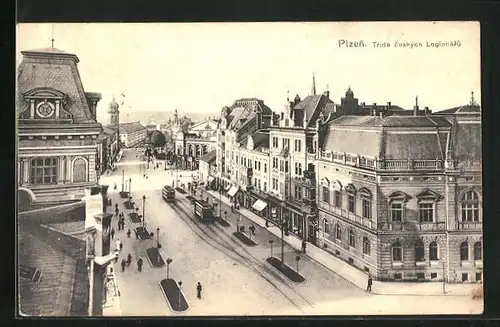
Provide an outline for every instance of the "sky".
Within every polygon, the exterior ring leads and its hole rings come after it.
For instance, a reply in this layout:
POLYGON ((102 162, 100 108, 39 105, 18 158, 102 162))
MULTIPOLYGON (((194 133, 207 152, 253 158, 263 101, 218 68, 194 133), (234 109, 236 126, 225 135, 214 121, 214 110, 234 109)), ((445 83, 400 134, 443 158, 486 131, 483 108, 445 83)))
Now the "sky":
POLYGON ((360 102, 383 104, 389 102, 409 109, 413 107, 417 95, 420 107, 427 106, 434 111, 469 103, 472 91, 480 104, 480 43, 479 22, 398 22, 280 23, 133 23, 19 24, 17 32, 17 65, 21 59, 20 51, 49 47, 54 36, 54 47, 77 55, 80 60, 78 68, 86 92, 102 92, 102 99, 98 105, 98 118, 103 116, 113 95, 125 94, 124 111, 166 111, 219 113, 222 107, 239 98, 254 97, 261 99, 276 112, 283 111, 288 93, 292 99, 297 94, 303 98, 311 93, 312 77, 314 72, 317 94, 329 89, 331 100, 339 104, 349 85, 360 102), (428 47, 427 43, 459 41, 461 46, 428 47), (409 48, 395 47, 396 42, 420 42, 422 47, 409 48), (374 47, 373 42, 388 42, 390 47, 374 47), (339 46, 339 40, 345 40, 353 47, 339 46), (362 40, 365 47, 356 47, 354 42, 362 40))

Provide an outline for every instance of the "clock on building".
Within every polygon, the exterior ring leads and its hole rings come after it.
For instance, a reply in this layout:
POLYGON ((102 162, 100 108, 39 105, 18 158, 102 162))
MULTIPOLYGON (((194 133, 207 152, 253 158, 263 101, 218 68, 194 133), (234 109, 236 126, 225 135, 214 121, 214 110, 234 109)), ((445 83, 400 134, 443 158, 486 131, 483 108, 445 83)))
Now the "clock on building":
POLYGON ((43 118, 48 118, 48 117, 52 116, 55 110, 54 106, 45 99, 37 105, 36 111, 39 116, 43 118))

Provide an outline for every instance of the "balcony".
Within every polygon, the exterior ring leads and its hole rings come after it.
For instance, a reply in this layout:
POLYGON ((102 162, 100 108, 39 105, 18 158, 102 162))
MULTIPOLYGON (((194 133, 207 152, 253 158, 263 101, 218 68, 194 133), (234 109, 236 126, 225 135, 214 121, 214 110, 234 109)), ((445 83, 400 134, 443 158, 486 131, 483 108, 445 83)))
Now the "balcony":
POLYGON ((301 176, 295 176, 293 179, 295 185, 300 185, 308 187, 312 187, 315 188, 316 186, 316 185, 315 181, 301 176))
POLYGON ((377 224, 377 229, 383 231, 444 231, 446 227, 446 222, 422 222, 406 221, 404 222, 381 222, 377 224))
POLYGON ((369 158, 356 155, 325 151, 320 154, 319 159, 326 161, 338 163, 371 170, 395 171, 406 170, 420 171, 439 170, 444 169, 444 161, 437 159, 426 160, 406 159, 385 159, 369 158))
POLYGON ((483 225, 481 221, 463 221, 459 222, 456 222, 456 229, 461 230, 482 230, 482 225, 483 225))
POLYGON ((375 223, 370 219, 360 216, 357 215, 344 209, 334 206, 322 201, 320 201, 318 205, 319 208, 332 213, 355 223, 359 225, 367 227, 371 229, 375 228, 375 223))

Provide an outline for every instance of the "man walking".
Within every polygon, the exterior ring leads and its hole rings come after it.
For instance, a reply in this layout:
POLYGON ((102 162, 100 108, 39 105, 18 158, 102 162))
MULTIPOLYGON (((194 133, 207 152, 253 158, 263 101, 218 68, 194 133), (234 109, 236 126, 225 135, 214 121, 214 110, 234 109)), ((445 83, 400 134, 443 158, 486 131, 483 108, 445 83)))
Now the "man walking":
POLYGON ((121 244, 122 244, 119 238, 117 238, 117 241, 115 243, 116 247, 116 251, 120 251, 122 246, 121 244))
POLYGON ((197 298, 200 299, 201 299, 201 296, 202 286, 200 282, 198 282, 196 287, 197 293, 197 298))
POLYGON ((113 226, 110 233, 112 240, 114 239, 115 231, 114 227, 113 226))
POLYGON ((139 258, 137 261, 138 272, 141 272, 142 270, 143 261, 142 258, 139 258))
POLYGON ((369 292, 371 292, 372 288, 372 278, 370 274, 368 277, 367 287, 366 291, 369 292))
POLYGON ((121 266, 122 270, 120 271, 124 272, 125 270, 126 264, 126 260, 124 259, 123 258, 121 262, 121 266))

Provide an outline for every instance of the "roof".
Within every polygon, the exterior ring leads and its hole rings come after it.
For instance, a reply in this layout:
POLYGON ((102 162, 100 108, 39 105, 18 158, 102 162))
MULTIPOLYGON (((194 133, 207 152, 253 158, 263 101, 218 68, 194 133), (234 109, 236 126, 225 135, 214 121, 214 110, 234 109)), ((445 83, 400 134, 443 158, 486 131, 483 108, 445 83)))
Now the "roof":
POLYGON ((453 125, 453 129, 452 146, 454 158, 460 163, 458 164, 469 162, 476 162, 481 160, 482 156, 482 136, 481 123, 479 120, 475 123, 470 122, 462 123, 455 121, 453 125))
POLYGON ((438 111, 433 114, 439 115, 442 114, 474 114, 481 113, 481 107, 477 105, 473 105, 469 104, 468 105, 464 105, 438 111))
POLYGON ((66 111, 71 115, 74 123, 96 123, 91 113, 77 66, 78 58, 74 55, 65 52, 55 48, 47 48, 38 50, 22 51, 23 58, 18 68, 18 113, 25 112, 28 108, 29 104, 23 98, 23 94, 36 89, 50 89, 58 91, 68 97, 62 107, 63 112, 66 111), (58 59, 58 61, 52 61, 49 59, 58 59))
POLYGON ((119 125, 120 131, 120 133, 133 133, 141 130, 145 130, 148 129, 141 124, 142 123, 137 122, 133 122, 129 123, 124 123, 119 125))
POLYGON ((391 115, 386 117, 372 116, 342 116, 332 121, 331 124, 340 125, 375 127, 451 127, 451 124, 443 117, 417 116, 407 116, 391 115))
POLYGON ((308 96, 301 101, 293 107, 291 111, 291 115, 294 121, 294 126, 302 126, 305 112, 306 118, 308 122, 308 126, 314 125, 322 112, 326 119, 329 113, 335 111, 335 106, 333 102, 329 98, 322 94, 317 95, 312 95, 308 96))
POLYGON ((87 315, 88 305, 88 288, 89 284, 88 275, 85 263, 86 255, 86 244, 85 237, 81 237, 84 232, 84 224, 85 214, 74 215, 72 211, 61 210, 59 205, 51 208, 53 214, 47 213, 47 217, 58 216, 63 212, 66 217, 66 222, 52 225, 50 217, 45 225, 39 223, 38 210, 24 213, 27 217, 18 224, 18 257, 19 305, 21 313, 32 316, 64 316, 87 315), (31 275, 24 272, 37 270, 39 279, 33 280, 31 275), (69 234, 79 234, 79 236, 73 236, 69 234))
POLYGON ((211 164, 215 162, 216 158, 216 150, 213 150, 209 152, 200 157, 200 161, 206 162, 209 164, 211 164))
POLYGON ((324 138, 323 149, 339 152, 351 153, 371 157, 383 157, 387 159, 441 159, 445 158, 447 135, 452 130, 444 128, 438 130, 434 127, 451 127, 450 123, 444 118, 420 116, 411 117, 391 116, 381 118, 377 116, 342 116, 329 123, 324 138), (433 127, 424 134, 421 129, 426 127, 433 127))
POLYGON ((269 148, 269 133, 261 132, 256 132, 252 134, 254 149, 263 148, 269 148))

